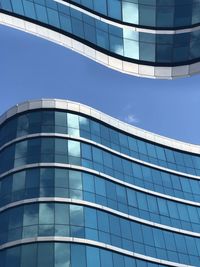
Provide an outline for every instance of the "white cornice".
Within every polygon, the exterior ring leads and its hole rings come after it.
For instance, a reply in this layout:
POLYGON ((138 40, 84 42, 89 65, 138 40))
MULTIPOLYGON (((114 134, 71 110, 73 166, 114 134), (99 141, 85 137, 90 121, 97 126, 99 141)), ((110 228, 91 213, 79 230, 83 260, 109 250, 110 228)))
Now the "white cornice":
POLYGON ((106 123, 109 127, 109 125, 113 127, 117 130, 123 131, 123 132, 143 139, 154 143, 159 145, 163 145, 169 148, 176 149, 186 152, 200 154, 200 146, 187 143, 172 139, 152 133, 136 127, 121 121, 86 105, 71 101, 58 99, 42 99, 40 100, 33 100, 24 102, 14 106, 11 108, 0 117, 0 125, 7 119, 17 114, 27 111, 38 109, 55 109, 75 112, 84 115, 88 116, 99 121, 99 122, 106 123))

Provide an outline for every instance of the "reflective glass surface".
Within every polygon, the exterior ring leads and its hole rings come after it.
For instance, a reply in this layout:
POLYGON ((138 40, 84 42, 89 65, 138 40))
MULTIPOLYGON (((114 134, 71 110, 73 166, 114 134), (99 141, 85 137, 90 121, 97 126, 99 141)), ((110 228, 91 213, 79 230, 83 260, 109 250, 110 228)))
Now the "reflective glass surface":
POLYGON ((107 16, 112 19, 136 25, 147 27, 165 28, 188 27, 192 25, 198 24, 200 22, 199 13, 200 9, 200 5, 199 1, 193 0, 178 1, 174 0, 167 1, 145 0, 105 0, 100 2, 93 0, 88 1, 82 0, 71 0, 76 4, 91 11, 96 12, 102 15, 107 16))
POLYGON ((134 162, 115 155, 93 145, 89 145, 82 142, 71 140, 64 138, 44 137, 40 138, 32 138, 9 145, 0 152, 0 162, 2 163, 0 167, 0 174, 4 175, 9 171, 20 167, 24 167, 29 164, 40 163, 56 163, 69 164, 81 166, 103 173, 116 178, 120 180, 162 193, 182 198, 199 200, 199 194, 197 186, 199 187, 199 180, 192 179, 182 176, 176 175, 137 163, 134 162))
MULTIPOLYGON (((146 140, 142 140, 134 136, 128 135, 92 119, 88 118, 85 116, 62 111, 43 110, 45 111, 37 111, 27 112, 16 117, 12 118, 3 124, 0 129, 0 146, 2 146, 13 139, 36 133, 54 133, 67 134, 76 137, 82 137, 127 155, 150 163, 178 171, 195 175, 200 175, 200 155, 191 154, 176 150, 153 143, 151 143, 146 140)), ((85 153, 85 157, 87 158, 90 156, 85 153)))
POLYGON ((55 242, 57 243, 48 242, 43 243, 29 244, 4 250, 0 252, 0 261, 4 266, 9 267, 42 267, 46 266, 51 267, 95 267, 93 266, 102 267, 117 267, 116 263, 120 263, 120 267, 168 267, 165 265, 163 265, 145 261, 141 259, 132 258, 127 256, 124 256, 118 253, 103 249, 95 248, 91 246, 86 246, 77 244, 63 243, 55 242))
POLYGON ((189 174, 199 175, 200 165, 199 156, 149 142, 127 134, 91 118, 76 113, 45 109, 21 113, 5 121, 0 128, 0 266, 5 267, 78 267, 82 266, 113 267, 119 266, 126 267, 162 267, 160 260, 165 260, 195 266, 200 266, 200 240, 198 236, 200 232, 200 180, 189 177, 189 174), (138 259, 133 254, 131 258, 121 251, 119 255, 114 249, 122 249, 140 254, 143 259, 138 259), (158 264, 154 263, 144 256, 149 256, 158 259, 158 264), (186 174, 179 175, 172 174, 171 170, 177 170, 186 174), (100 248, 98 243, 90 243, 95 241, 100 242, 102 246, 109 245, 114 247, 100 248), (160 170, 158 166, 168 167, 168 171, 160 170), (153 163, 155 166, 147 166, 144 162, 153 163), (134 159, 144 160, 143 164, 135 161, 134 159), (69 238, 79 238, 75 240, 69 242, 69 238), (191 200, 197 203, 185 202, 191 200), (32 244, 23 244, 30 241, 32 244), (156 192, 164 194, 159 196, 156 192), (41 133, 46 136, 37 135, 41 133))
POLYGON ((53 168, 34 168, 15 173, 15 174, 7 176, 0 181, 0 207, 4 207, 5 205, 25 199, 29 199, 41 197, 50 197, 69 198, 86 201, 99 204, 124 213, 161 224, 196 232, 200 232, 200 208, 163 198, 144 192, 129 188, 113 182, 101 177, 84 172, 77 171, 69 169, 53 168))
MULTIPOLYGON (((52 236, 83 238, 90 240, 97 241, 138 253, 156 258, 161 258, 172 262, 175 256, 177 262, 194 265, 200 263, 199 258, 200 239, 183 234, 171 232, 144 224, 131 221, 103 211, 92 208, 77 205, 58 203, 49 203, 30 204, 8 209, 0 214, 0 236, 1 244, 17 240, 28 238, 52 236)), ((53 264, 53 259, 49 258, 50 264, 53 264)), ((43 254, 42 249, 39 253, 43 254)))

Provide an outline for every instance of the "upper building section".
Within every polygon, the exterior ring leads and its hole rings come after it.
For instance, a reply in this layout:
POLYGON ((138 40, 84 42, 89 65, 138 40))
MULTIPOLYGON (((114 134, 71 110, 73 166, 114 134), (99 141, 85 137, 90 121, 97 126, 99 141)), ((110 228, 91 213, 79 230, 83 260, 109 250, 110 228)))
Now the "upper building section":
POLYGON ((138 76, 167 79, 189 76, 200 72, 200 51, 199 47, 200 41, 200 16, 198 16, 200 8, 200 2, 188 0, 180 1, 172 0, 168 1, 164 0, 125 0, 103 0, 99 1, 89 0, 75 0, 71 1, 57 0, 0 0, 0 23, 26 31, 72 49, 100 63, 119 71, 138 76))
MULTIPOLYGON (((199 169, 199 173, 195 173, 191 171, 184 170, 182 172, 200 175, 200 150, 200 146, 172 139, 149 132, 126 123, 114 118, 91 107, 72 101, 57 99, 43 99, 27 101, 12 107, 0 117, 0 149, 12 140, 26 135, 38 133, 52 133, 65 134, 72 136, 85 138, 111 148, 125 154, 131 153, 130 157, 135 157, 147 162, 154 163, 148 158, 157 158, 164 161, 174 163, 178 165, 186 165, 195 169, 199 169), (71 114, 67 121, 66 117, 69 112, 71 114), (139 154, 147 157, 145 158, 140 158, 139 154), (55 127, 55 125, 59 126, 62 121, 62 127, 55 127), (132 149, 132 153, 127 151, 132 149), (134 150, 136 153, 132 154, 134 150)), ((173 166, 162 165, 170 169, 174 169, 173 166)), ((157 161, 156 165, 161 165, 157 161)))

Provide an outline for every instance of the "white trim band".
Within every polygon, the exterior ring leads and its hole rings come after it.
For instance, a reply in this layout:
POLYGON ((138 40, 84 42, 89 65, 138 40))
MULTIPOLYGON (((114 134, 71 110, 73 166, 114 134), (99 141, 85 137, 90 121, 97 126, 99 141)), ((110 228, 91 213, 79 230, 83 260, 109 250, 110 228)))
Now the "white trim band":
POLYGON ((157 223, 143 219, 118 211, 102 205, 82 200, 73 199, 69 198, 49 197, 40 197, 38 198, 28 199, 15 202, 9 204, 1 208, 0 207, 0 212, 2 212, 10 208, 13 208, 21 205, 45 202, 54 202, 58 203, 58 202, 62 203, 80 205, 100 210, 123 218, 132 221, 156 228, 176 233, 194 237, 198 238, 200 237, 200 233, 190 231, 177 228, 157 223))
MULTIPOLYGON (((117 130, 123 131, 123 132, 146 140, 152 142, 156 144, 165 146, 169 148, 181 150, 181 151, 185 152, 198 154, 200 157, 200 145, 196 145, 179 141, 174 139, 172 139, 150 132, 144 130, 131 125, 121 121, 104 113, 86 105, 80 103, 67 100, 57 99, 42 99, 38 100, 32 100, 23 102, 14 106, 7 110, 4 114, 0 116, 0 125, 8 119, 12 117, 17 114, 27 111, 35 110, 40 109, 53 109, 69 111, 88 116, 92 119, 98 120, 101 123, 105 123, 109 126, 113 127, 117 130)), ((0 15, 0 24, 1 22, 1 14, 0 15)), ((37 25, 32 25, 35 27, 37 25)))
POLYGON ((89 139, 86 139, 82 137, 79 137, 65 134, 53 133, 39 133, 35 134, 32 134, 17 138, 5 144, 0 148, 0 152, 5 148, 8 146, 18 142, 33 138, 40 137, 47 137, 62 138, 64 139, 78 141, 86 143, 97 147, 101 149, 125 159, 134 162, 138 163, 142 165, 147 166, 151 168, 167 172, 173 174, 181 176, 198 180, 200 180, 200 176, 198 176, 187 173, 180 172, 175 170, 164 167, 154 164, 140 160, 141 159, 134 158, 130 156, 115 150, 93 141, 89 139))
POLYGON ((58 163, 35 163, 33 164, 23 165, 23 166, 15 168, 1 175, 0 174, 0 179, 3 179, 5 176, 10 175, 16 172, 26 170, 31 168, 50 167, 55 167, 60 168, 71 169, 79 171, 83 171, 89 173, 93 175, 96 175, 102 178, 109 180, 113 182, 127 187, 131 189, 134 189, 141 192, 155 196, 167 199, 173 201, 182 203, 198 207, 200 207, 200 203, 175 197, 161 193, 147 189, 123 181, 113 177, 97 171, 84 167, 75 165, 58 163))
POLYGON ((122 254, 125 256, 128 256, 136 258, 142 260, 150 261, 154 263, 160 264, 168 266, 179 267, 194 267, 196 266, 187 265, 169 261, 155 258, 126 250, 110 245, 108 245, 104 243, 82 238, 62 237, 54 236, 50 237, 42 237, 28 238, 15 241, 6 243, 6 244, 0 246, 0 250, 11 248, 11 247, 19 245, 23 245, 31 243, 42 242, 65 242, 82 244, 86 246, 89 245, 104 249, 110 250, 110 251, 122 254))

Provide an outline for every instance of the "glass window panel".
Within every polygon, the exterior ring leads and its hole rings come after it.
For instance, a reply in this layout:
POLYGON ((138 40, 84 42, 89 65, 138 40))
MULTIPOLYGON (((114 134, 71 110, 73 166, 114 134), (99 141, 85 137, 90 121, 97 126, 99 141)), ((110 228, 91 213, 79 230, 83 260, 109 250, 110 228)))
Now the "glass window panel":
POLYGON ((23 223, 23 207, 16 207, 11 210, 13 212, 10 212, 9 221, 9 229, 22 227, 23 223))
POLYGON ((121 230, 123 238, 130 239, 131 239, 131 231, 130 222, 126 220, 122 219, 120 219, 121 230))
POLYGON ((53 138, 42 138, 41 141, 42 141, 41 144, 41 153, 44 154, 54 154, 55 149, 54 148, 55 139, 53 138))
POLYGON ((100 136, 100 124, 97 122, 91 120, 90 123, 91 129, 91 133, 95 135, 100 136))
POLYGON ((70 170, 69 173, 69 187, 72 189, 82 190, 82 179, 81 172, 75 171, 70 170))
POLYGON ((113 265, 116 266, 124 267, 124 257, 123 256, 119 254, 113 253, 113 265))
MULTIPOLYGON (((37 244, 30 244, 26 245, 23 245, 21 251, 21 266, 19 267, 33 267, 37 266, 37 244)), ((15 266, 14 264, 13 266, 15 266)))
POLYGON ((103 250, 100 251, 101 265, 104 267, 112 267, 113 265, 112 255, 109 251, 103 250))
POLYGON ((82 173, 83 181, 83 187, 84 191, 93 192, 94 192, 94 179, 93 175, 86 173, 82 173))
POLYGON ((58 154, 62 154, 66 155, 68 150, 67 151, 67 147, 68 143, 67 140, 59 138, 60 139, 56 138, 55 141, 55 153, 58 154))
POLYGON ((79 129, 79 119, 78 115, 68 113, 67 116, 68 127, 73 128, 79 129))
POLYGON ((85 215, 85 223, 86 227, 94 228, 97 229, 97 219, 96 210, 94 209, 86 208, 84 209, 85 213, 84 211, 85 215))
POLYGON ((111 233, 119 236, 121 235, 120 232, 120 219, 118 217, 111 215, 109 217, 110 223, 110 227, 111 233))
POLYGON ((100 261, 99 249, 94 247, 90 247, 88 246, 86 247, 87 263, 87 267, 99 267, 101 266, 100 261))
POLYGON ((55 125, 58 125, 63 127, 67 127, 67 114, 65 112, 55 111, 55 125))
POLYGON ((40 171, 40 187, 54 187, 54 168, 41 168, 40 171))
POLYGON ((134 3, 130 1, 124 1, 123 0, 122 5, 123 21, 135 24, 138 24, 138 19, 139 15, 138 8, 138 4, 134 3))
POLYGON ((71 261, 72 267, 75 267, 86 266, 86 254, 85 247, 77 244, 76 245, 72 244, 71 247, 71 261), (78 254, 78 258, 77 256, 78 254))
POLYGON ((32 188, 39 187, 39 181, 40 173, 40 169, 36 169, 37 168, 33 169, 30 169, 26 171, 26 188, 32 188))
POLYGON ((24 142, 20 142, 15 145, 15 158, 21 158, 26 157, 27 153, 27 147, 28 141, 22 141, 24 142))
POLYGON ((98 226, 99 230, 106 232, 109 232, 110 231, 109 226, 109 221, 108 214, 104 213, 105 212, 98 211, 97 214, 98 222, 98 226))
POLYGON ((20 172, 13 174, 13 181, 12 188, 12 192, 21 190, 25 188, 25 178, 26 172, 24 171, 22 172, 20 172))
POLYGON ((39 206, 39 224, 54 224, 54 204, 52 203, 41 203, 39 206))
POLYGON ((30 205, 26 205, 24 206, 24 210, 23 225, 26 226, 31 225, 38 224, 38 210, 39 212, 38 208, 39 208, 37 204, 28 204, 30 205))
POLYGON ((63 169, 59 168, 55 168, 55 187, 57 187, 68 188, 68 170, 63 169))
POLYGON ((100 163, 101 165, 103 161, 103 159, 102 150, 95 147, 92 147, 93 160, 96 162, 100 163))
POLYGON ((46 266, 50 267, 54 267, 54 244, 53 242, 51 243, 38 243, 38 263, 37 267, 42 267, 46 266))
POLYGON ((40 5, 41 4, 35 4, 36 14, 39 21, 46 23, 48 23, 47 11, 45 7, 40 5))
POLYGON ((14 12, 18 14, 24 15, 24 11, 22 3, 20 0, 11 0, 13 9, 14 12))
POLYGON ((84 225, 83 207, 81 206, 74 205, 70 205, 70 221, 71 225, 82 226, 84 225))
POLYGON ((18 138, 20 136, 26 135, 28 134, 29 124, 28 114, 24 114, 26 115, 22 115, 18 117, 17 126, 17 134, 18 138))
POLYGON ((105 15, 107 15, 107 2, 106 0, 102 0, 100 1, 94 1, 94 10, 105 15))
POLYGON ((82 157, 89 160, 92 160, 92 156, 91 145, 86 144, 82 143, 81 145, 82 151, 82 157))
POLYGON ((69 140, 68 143, 68 152, 69 156, 78 157, 80 157, 80 142, 74 141, 69 140))
POLYGON ((20 267, 20 246, 16 247, 14 247, 7 250, 6 265, 6 267, 20 267))
POLYGON ((34 10, 34 5, 33 3, 29 1, 23 0, 23 4, 25 13, 26 16, 31 18, 36 19, 35 8, 34 10))
POLYGON ((101 196, 106 196, 106 194, 105 181, 102 179, 97 178, 99 177, 95 177, 95 186, 96 194, 103 195, 101 196))
POLYGON ((48 8, 47 9, 49 24, 50 24, 58 28, 60 27, 59 18, 58 12, 55 10, 48 8))
POLYGON ((69 244, 61 243, 55 243, 55 263, 54 267, 70 267, 70 246, 69 244))
POLYGON ((69 224, 69 206, 65 204, 59 203, 55 203, 55 224, 69 224))

